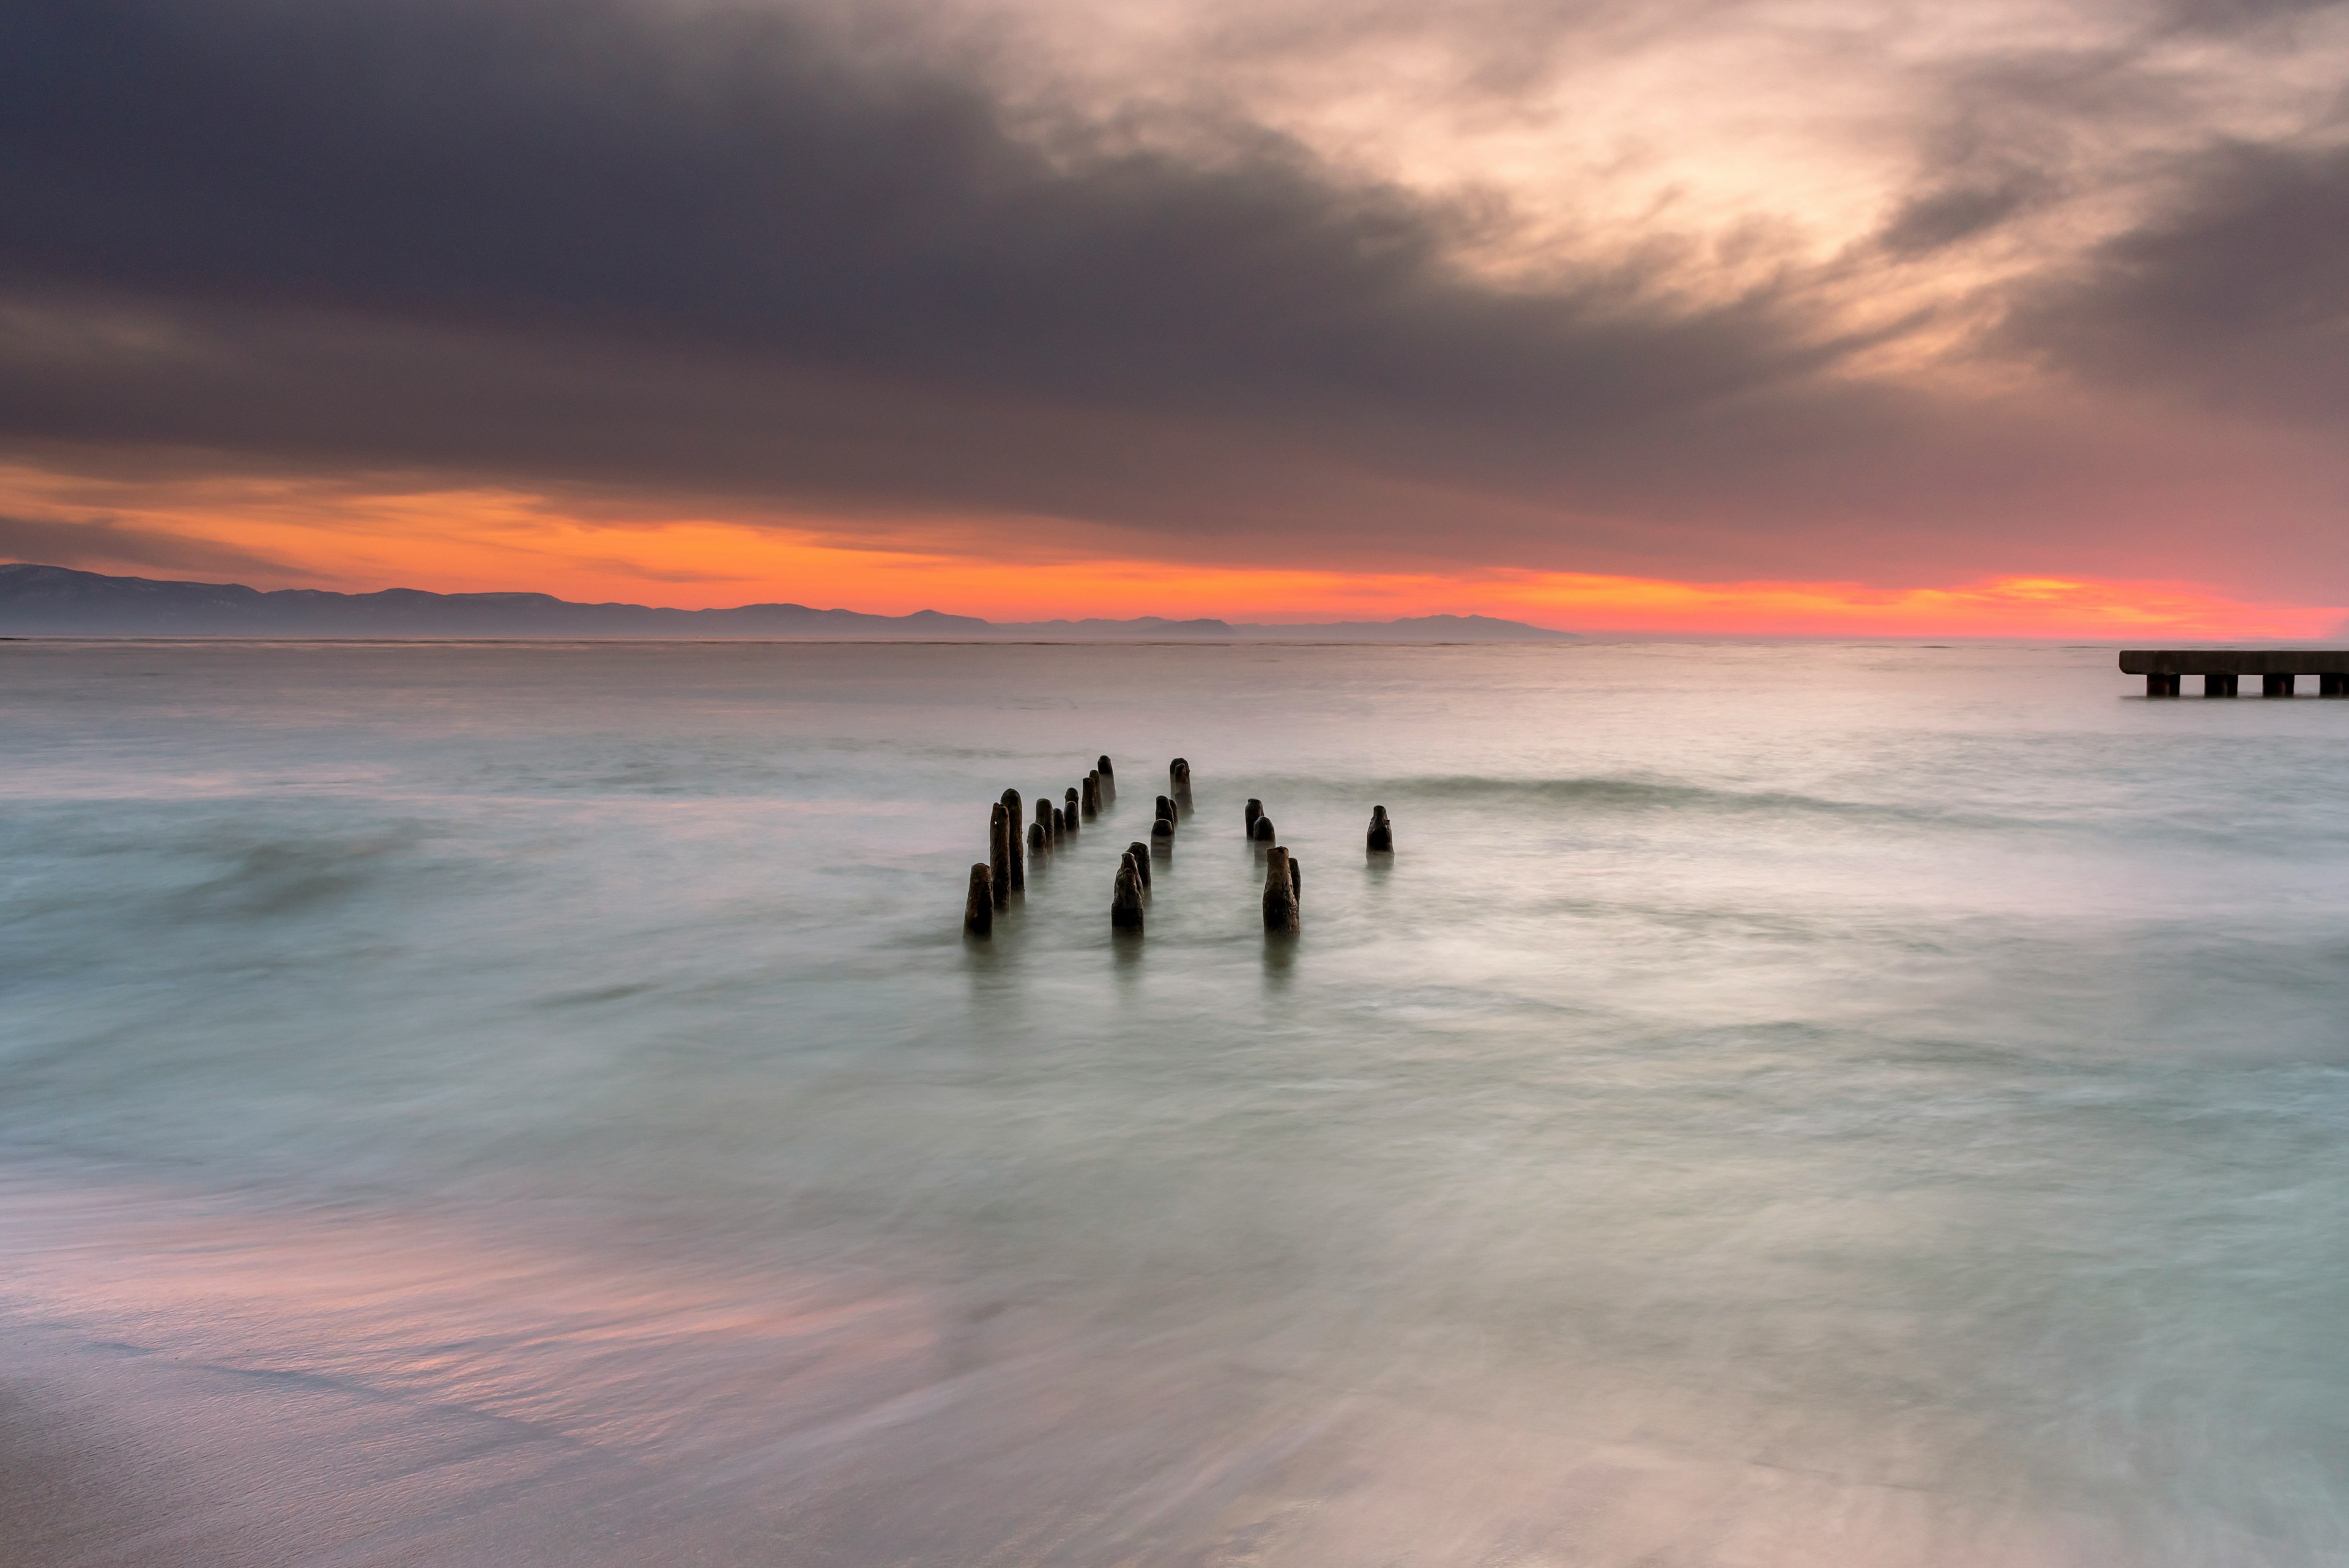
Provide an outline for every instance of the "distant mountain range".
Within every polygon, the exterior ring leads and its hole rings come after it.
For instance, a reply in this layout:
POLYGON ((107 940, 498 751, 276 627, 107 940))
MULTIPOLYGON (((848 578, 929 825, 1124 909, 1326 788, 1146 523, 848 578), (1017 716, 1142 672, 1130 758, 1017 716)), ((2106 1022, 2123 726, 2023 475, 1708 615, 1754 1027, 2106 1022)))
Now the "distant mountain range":
POLYGON ((1305 625, 1232 624, 1217 619, 1169 620, 1160 618, 1001 623, 928 610, 890 617, 780 603, 693 610, 617 604, 582 604, 534 593, 439 594, 398 587, 364 595, 295 588, 265 592, 237 585, 110 576, 47 565, 0 565, 0 636, 428 639, 677 639, 917 640, 1492 642, 1575 640, 1575 635, 1482 616, 1439 616, 1305 625))

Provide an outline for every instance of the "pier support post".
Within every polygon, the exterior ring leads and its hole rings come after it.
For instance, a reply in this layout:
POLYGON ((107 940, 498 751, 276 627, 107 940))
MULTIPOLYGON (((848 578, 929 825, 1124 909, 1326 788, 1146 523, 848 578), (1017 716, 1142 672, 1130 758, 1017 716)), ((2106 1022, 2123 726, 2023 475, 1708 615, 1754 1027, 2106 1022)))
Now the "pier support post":
POLYGON ((1193 807, 1190 766, 1186 759, 1177 757, 1170 763, 1170 784, 1173 799, 1183 813, 1189 813, 1193 807))
POLYGON ((1174 824, 1164 816, 1155 819, 1152 829, 1151 845, 1153 854, 1161 857, 1171 857, 1174 833, 1174 824))
POLYGON ((2238 675, 2212 673, 2204 675, 2204 697, 2209 698, 2235 698, 2238 694, 2238 675))
POLYGON ((2349 673, 2319 674, 2319 697, 2349 697, 2349 673))
POLYGON ((1081 814, 1088 821, 1097 816, 1101 808, 1100 780, 1097 773, 1089 773, 1081 785, 1081 814))
POLYGON ((1127 847, 1126 856, 1136 863, 1143 889, 1145 895, 1151 890, 1151 875, 1149 862, 1149 846, 1143 841, 1133 841, 1127 847))
POLYGON ((1078 833, 1081 809, 1079 790, 1073 786, 1065 791, 1064 816, 1067 834, 1072 837, 1078 833))
POLYGON ((991 936, 995 903, 991 885, 991 868, 984 863, 975 863, 971 867, 963 932, 968 937, 986 938, 991 936))
POLYGON ((992 896, 994 904, 998 909, 1007 906, 1011 882, 1010 875, 1011 835, 1009 814, 1003 803, 999 801, 991 807, 989 836, 992 896))
POLYGON ((1393 848, 1392 827, 1385 806, 1374 805, 1367 835, 1367 852, 1372 854, 1392 853, 1393 848))
POLYGON ((1143 931, 1144 923, 1141 876, 1134 855, 1129 850, 1123 856, 1114 881, 1111 916, 1113 930, 1139 935, 1143 931))
POLYGON ((1103 809, 1114 804, 1116 791, 1112 760, 1107 754, 1098 757, 1095 771, 1100 776, 1103 809))
POLYGON ((2269 673, 2262 676, 2262 696, 2266 698, 2291 698, 2296 695, 2296 676, 2290 673, 2269 673))
POLYGON ((1023 821, 1023 799, 1018 789, 1007 789, 1001 798, 1008 814, 1009 889, 1013 891, 1024 891, 1024 860, 1021 831, 1023 821))
POLYGON ((2146 676, 2146 695, 2149 698, 2178 697, 2181 694, 2182 677, 2176 674, 2153 673, 2146 676))
POLYGON ((1031 844, 1040 832, 1048 850, 1056 835, 1052 807, 1048 800, 1040 798, 1036 802, 1035 817, 1035 826, 1031 831, 1031 844))
POLYGON ((1271 819, 1266 815, 1259 815, 1256 822, 1251 836, 1254 842, 1268 845, 1273 844, 1277 836, 1271 819))
POLYGON ((1291 873, 1288 850, 1276 845, 1268 855, 1268 869, 1262 902, 1265 927, 1268 934, 1295 934, 1300 929, 1298 880, 1291 873))
POLYGON ((1263 815, 1261 799, 1251 797, 1247 801, 1244 812, 1244 837, 1253 839, 1257 823, 1263 815))

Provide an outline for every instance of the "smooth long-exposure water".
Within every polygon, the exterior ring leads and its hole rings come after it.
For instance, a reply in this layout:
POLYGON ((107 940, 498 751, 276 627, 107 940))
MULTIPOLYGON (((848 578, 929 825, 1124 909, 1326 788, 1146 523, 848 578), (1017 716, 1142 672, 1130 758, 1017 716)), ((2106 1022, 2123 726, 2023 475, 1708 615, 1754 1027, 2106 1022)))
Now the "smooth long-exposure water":
POLYGON ((14 643, 0 660, 0 1561, 14 1564, 2319 1564, 2349 1555, 2349 701, 2145 701, 2101 648, 1868 647, 280 646, 14 643), (1000 790, 1059 796, 1104 751, 1117 761, 1117 806, 1040 865, 983 948, 958 934, 966 879, 1000 790), (1142 943, 1112 941, 1111 875, 1180 753, 1194 765, 1196 810, 1159 864, 1142 943), (1268 948, 1241 805, 1257 795, 1303 866, 1303 936, 1268 948), (1372 804, 1396 819, 1392 865, 1362 854, 1372 804))

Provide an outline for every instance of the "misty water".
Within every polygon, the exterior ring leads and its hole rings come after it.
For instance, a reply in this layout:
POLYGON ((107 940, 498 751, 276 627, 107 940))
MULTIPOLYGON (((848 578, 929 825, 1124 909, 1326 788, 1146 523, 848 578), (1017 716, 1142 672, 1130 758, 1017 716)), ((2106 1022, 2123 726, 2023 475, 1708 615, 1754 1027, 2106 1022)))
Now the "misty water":
POLYGON ((316 646, 9 643, 0 668, 0 1560, 13 1563, 860 1564, 2305 1564, 2349 1558, 2349 701, 2145 701, 2103 648, 1801 645, 1491 647, 316 646), (986 945, 959 935, 965 883, 1000 790, 1059 796, 1103 752, 1117 762, 1116 806, 1039 865, 986 945), (1112 940, 1111 874, 1183 754, 1196 804, 1155 873, 1143 940, 1112 940), (1303 867, 1303 935, 1268 947, 1241 807, 1258 795, 1303 867), (1397 823, 1391 865, 1362 853, 1373 803, 1397 823))

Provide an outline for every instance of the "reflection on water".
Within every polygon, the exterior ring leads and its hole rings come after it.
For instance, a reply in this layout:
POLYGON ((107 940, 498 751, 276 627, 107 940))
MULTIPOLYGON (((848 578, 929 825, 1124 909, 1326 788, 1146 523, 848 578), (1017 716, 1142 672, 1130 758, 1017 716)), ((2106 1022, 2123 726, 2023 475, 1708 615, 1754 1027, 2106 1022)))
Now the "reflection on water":
POLYGON ((9 1563, 2312 1563, 2349 1553, 2349 1355, 2338 1344, 2349 1213, 2349 816, 2338 784, 2349 703, 2146 704, 2092 649, 1630 646, 1558 649, 10 646, 1 650, 0 1031, 0 1441, 26 1459, 0 1488, 9 1563), (1103 750, 1118 759, 1119 804, 1029 870, 987 944, 959 937, 964 881, 1001 790, 1057 800, 1103 750), (1178 753, 1192 762, 1196 810, 1154 867, 1144 939, 1112 940, 1110 881, 1178 753), (1305 866, 1302 935, 1268 944, 1240 806, 1258 795, 1305 866), (1371 803, 1395 817, 1392 861, 1361 853, 1371 803))

